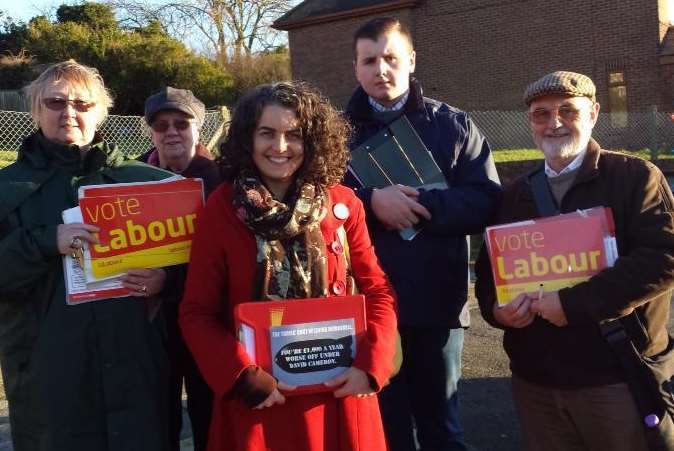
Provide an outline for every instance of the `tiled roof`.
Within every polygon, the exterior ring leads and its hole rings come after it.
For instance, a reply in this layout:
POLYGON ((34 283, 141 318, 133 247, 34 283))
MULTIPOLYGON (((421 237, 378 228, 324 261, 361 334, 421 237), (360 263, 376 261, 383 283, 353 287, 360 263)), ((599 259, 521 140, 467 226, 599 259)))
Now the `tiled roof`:
POLYGON ((387 11, 415 6, 420 3, 420 0, 306 0, 285 14, 274 22, 273 27, 279 29, 286 30, 300 27, 316 23, 327 22, 333 21, 342 18, 387 11))
POLYGON ((659 56, 670 56, 674 55, 674 26, 670 26, 663 39, 660 45, 659 56))

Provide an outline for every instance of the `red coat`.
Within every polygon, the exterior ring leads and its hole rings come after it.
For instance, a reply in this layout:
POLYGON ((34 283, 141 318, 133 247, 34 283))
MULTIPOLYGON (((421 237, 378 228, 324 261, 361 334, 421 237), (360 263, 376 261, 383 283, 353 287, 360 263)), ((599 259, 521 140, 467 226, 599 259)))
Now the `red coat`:
MULTIPOLYGON (((181 304, 180 321, 184 337, 203 375, 215 394, 208 451, 268 451, 347 451, 358 450, 369 451, 386 450, 386 445, 376 396, 360 398, 352 396, 336 400, 331 393, 287 396, 285 404, 259 410, 248 409, 241 401, 228 396, 241 372, 253 364, 233 333, 233 305, 252 299, 255 268, 256 245, 253 233, 236 217, 232 204, 232 186, 226 183, 212 194, 198 220, 197 233, 193 245, 185 294, 181 304)), ((321 223, 328 259, 329 289, 337 282, 344 282, 346 265, 344 255, 332 251, 330 244, 336 240, 339 226, 344 225, 349 245, 354 277, 361 293, 366 296, 367 338, 368 346, 361 346, 353 365, 371 375, 381 388, 391 374, 395 343, 396 320, 393 293, 377 261, 366 227, 363 206, 351 190, 340 185, 329 190, 328 214, 321 223), (333 212, 333 205, 339 203, 346 205, 350 214, 345 220, 338 219, 333 212)))

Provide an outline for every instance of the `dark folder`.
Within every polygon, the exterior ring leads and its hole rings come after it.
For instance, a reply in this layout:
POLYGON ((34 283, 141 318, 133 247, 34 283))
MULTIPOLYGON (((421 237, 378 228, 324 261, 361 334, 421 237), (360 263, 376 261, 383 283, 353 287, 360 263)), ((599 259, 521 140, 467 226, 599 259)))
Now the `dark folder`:
MULTIPOLYGON (((447 189, 447 184, 443 174, 433 157, 417 134, 407 118, 403 115, 385 128, 352 151, 352 158, 350 164, 351 170, 363 187, 383 188, 394 184, 398 184, 429 189, 447 189)), ((410 240, 420 231, 419 228, 400 230, 400 234, 403 239, 410 240)))

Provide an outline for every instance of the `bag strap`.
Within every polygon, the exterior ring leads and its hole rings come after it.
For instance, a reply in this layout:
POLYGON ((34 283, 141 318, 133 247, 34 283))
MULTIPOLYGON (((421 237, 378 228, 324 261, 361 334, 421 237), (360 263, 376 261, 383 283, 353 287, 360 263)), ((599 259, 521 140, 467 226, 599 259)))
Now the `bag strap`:
POLYGON ((552 216, 560 213, 559 207, 551 192, 544 169, 542 168, 529 176, 530 183, 538 211, 543 216, 552 216))
POLYGON ((346 264, 345 273, 345 280, 347 287, 347 292, 349 295, 358 294, 358 289, 353 275, 348 241, 345 229, 342 224, 337 230, 338 238, 342 247, 342 252, 345 259, 346 264))
MULTIPOLYGON (((359 292, 353 276, 350 256, 349 245, 344 226, 342 225, 337 230, 337 234, 343 249, 343 253, 347 264, 347 291, 350 294, 355 294, 359 292)), ((403 353, 400 332, 396 329, 396 351, 393 360, 393 370, 390 378, 392 378, 398 374, 403 362, 403 353)), ((388 381, 385 385, 388 385, 388 381)))
POLYGON ((646 388, 643 383, 643 370, 642 363, 638 357, 639 354, 621 321, 617 320, 609 320, 599 324, 599 326, 602 336, 617 357, 625 373, 628 384, 632 390, 634 398, 639 410, 644 416, 652 414, 662 414, 654 408, 653 403, 646 400, 646 396, 641 395, 646 388), (638 386, 632 387, 633 383, 638 386), (638 389, 639 394, 634 391, 638 389))
POLYGON ((338 237, 343 249, 343 253, 346 260, 347 268, 347 273, 351 272, 351 264, 349 248, 348 240, 347 239, 345 229, 342 224, 337 230, 338 237))
POLYGON ((669 451, 670 449, 659 430, 659 425, 666 420, 667 411, 661 394, 650 384, 645 381, 649 379, 647 372, 652 370, 646 367, 632 341, 620 320, 616 319, 600 323, 599 327, 603 337, 616 356, 624 372, 626 381, 638 410, 642 417, 646 441, 650 451, 669 451))

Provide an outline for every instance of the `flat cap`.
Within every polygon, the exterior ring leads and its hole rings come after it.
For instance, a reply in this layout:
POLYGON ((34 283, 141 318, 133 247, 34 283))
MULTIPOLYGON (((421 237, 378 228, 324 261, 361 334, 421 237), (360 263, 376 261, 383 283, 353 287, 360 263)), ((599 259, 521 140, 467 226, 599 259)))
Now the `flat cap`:
POLYGON ((169 86, 154 94, 146 99, 145 104, 144 116, 147 123, 151 124, 153 118, 158 112, 166 110, 175 110, 180 111, 196 119, 200 128, 203 124, 205 116, 205 106, 200 100, 196 98, 190 90, 173 88, 169 86))
POLYGON ((558 95, 574 97, 587 97, 595 102, 596 87, 590 78, 582 74, 565 71, 557 71, 546 75, 529 85, 526 89, 524 95, 524 102, 529 106, 534 99, 547 95, 558 95))

